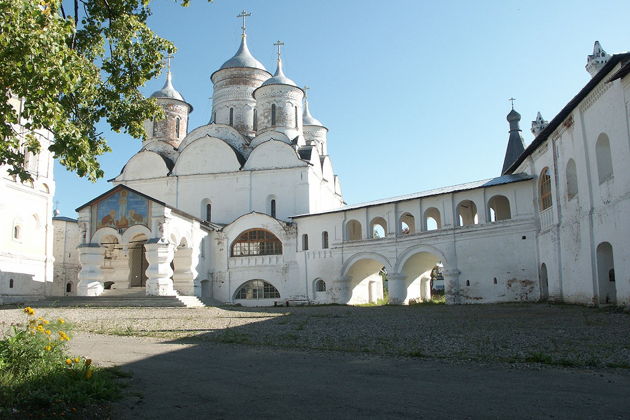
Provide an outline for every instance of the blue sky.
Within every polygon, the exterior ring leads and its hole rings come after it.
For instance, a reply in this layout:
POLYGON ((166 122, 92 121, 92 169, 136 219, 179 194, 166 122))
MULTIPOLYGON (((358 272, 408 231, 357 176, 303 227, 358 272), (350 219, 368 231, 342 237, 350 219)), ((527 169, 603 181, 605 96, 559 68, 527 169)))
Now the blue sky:
MULTIPOLYGON (((149 24, 158 34, 174 42, 179 49, 172 63, 174 85, 194 107, 190 120, 191 129, 209 122, 212 87, 209 76, 237 51, 242 22, 235 17, 243 8, 253 14, 248 20, 248 44, 253 55, 273 73, 275 69, 275 40, 285 41, 283 53, 285 73, 300 85, 308 85, 311 113, 329 128, 329 151, 336 174, 340 175, 344 198, 350 204, 499 176, 509 133, 505 117, 510 110, 509 97, 516 97, 515 107, 523 117, 521 124, 526 145, 534 139, 528 128, 539 110, 550 121, 590 78, 583 67, 596 39, 609 54, 630 50, 630 32, 627 25, 630 2, 620 1, 460 1, 435 2, 411 0, 371 1, 337 0, 302 1, 292 0, 216 0, 209 5, 205 0, 192 0, 192 5, 185 9, 168 0, 156 0, 149 24)), ((63 216, 76 217, 74 209, 112 187, 106 180, 115 177, 140 146, 140 140, 105 131, 113 151, 100 159, 106 177, 95 184, 80 178, 55 164, 56 200, 63 216)), ((143 88, 146 96, 163 86, 163 75, 143 88)))

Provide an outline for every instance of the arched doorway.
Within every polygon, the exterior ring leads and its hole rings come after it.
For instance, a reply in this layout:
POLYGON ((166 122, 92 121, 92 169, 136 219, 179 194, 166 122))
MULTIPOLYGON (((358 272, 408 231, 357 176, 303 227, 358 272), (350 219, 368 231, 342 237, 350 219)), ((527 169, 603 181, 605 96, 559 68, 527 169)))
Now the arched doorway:
POLYGON ((430 301, 432 298, 432 290, 434 287, 442 292, 444 291, 443 284, 433 284, 432 279, 435 280, 441 277, 442 259, 437 253, 421 250, 410 255, 405 259, 400 271, 405 277, 406 294, 405 303, 411 300, 422 301, 430 301))
POLYGON ((606 242, 601 242, 597 248, 597 266, 599 297, 599 304, 616 304, 616 287, 614 263, 613 253, 613 249, 610 243, 606 242))
POLYGON ((129 244, 128 252, 129 258, 129 268, 130 272, 129 277, 130 287, 145 287, 147 279, 146 270, 148 266, 148 262, 146 258, 144 245, 147 241, 147 237, 143 234, 133 237, 129 244))
POLYGON ((388 293, 387 280, 388 265, 383 257, 377 255, 371 256, 366 255, 353 262, 346 271, 347 284, 349 296, 347 304, 362 304, 386 302, 388 293))
POLYGON ((547 267, 545 263, 544 262, 541 266, 540 271, 540 301, 544 301, 548 300, 549 295, 548 288, 548 274, 547 267))

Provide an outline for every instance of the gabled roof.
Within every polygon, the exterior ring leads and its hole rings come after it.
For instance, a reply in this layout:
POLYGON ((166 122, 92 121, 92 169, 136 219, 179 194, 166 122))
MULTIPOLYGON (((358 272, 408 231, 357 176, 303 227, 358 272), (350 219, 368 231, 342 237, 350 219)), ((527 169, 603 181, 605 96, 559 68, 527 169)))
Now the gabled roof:
POLYGON ((76 213, 84 208, 92 205, 109 195, 120 190, 125 190, 136 194, 158 204, 169 208, 174 213, 179 215, 199 222, 203 226, 215 229, 219 225, 214 225, 183 211, 169 205, 162 201, 136 190, 122 184, 116 186, 105 192, 93 199, 75 209, 76 213))
POLYGON ((410 194, 368 202, 354 205, 344 206, 337 209, 316 213, 303 214, 290 217, 295 218, 334 213, 391 203, 421 198, 425 198, 444 194, 470 190, 479 188, 483 188, 501 185, 530 180, 534 178, 533 176, 523 173, 517 174, 509 174, 494 178, 466 183, 410 194))
POLYGON ((625 68, 626 73, 630 71, 627 68, 630 62, 630 53, 614 54, 608 62, 562 110, 551 121, 547 127, 543 129, 530 145, 529 145, 521 155, 506 171, 506 173, 511 173, 532 153, 558 128, 571 113, 609 73, 618 63, 622 63, 622 69, 606 81, 609 82, 617 78, 624 76, 617 76, 625 68))

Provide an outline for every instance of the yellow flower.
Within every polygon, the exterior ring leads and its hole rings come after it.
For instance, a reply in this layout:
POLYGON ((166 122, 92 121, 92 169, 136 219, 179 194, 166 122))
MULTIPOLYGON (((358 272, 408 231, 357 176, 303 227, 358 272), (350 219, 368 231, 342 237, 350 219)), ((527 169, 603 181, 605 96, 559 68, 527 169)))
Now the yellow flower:
POLYGON ((85 361, 85 365, 88 366, 90 366, 92 362, 92 360, 90 359, 86 359, 85 361))
POLYGON ((27 315, 31 316, 35 314, 35 310, 34 309, 30 307, 27 307, 23 310, 27 315))
POLYGON ((58 322, 61 324, 64 324, 65 322, 66 321, 62 318, 58 318, 58 322))
POLYGON ((85 378, 88 379, 90 379, 93 375, 93 370, 92 368, 88 368, 85 374, 85 378))
POLYGON ((45 334, 50 335, 51 335, 51 330, 45 330, 45 334))
POLYGON ((70 339, 66 333, 62 331, 58 331, 59 339, 62 341, 69 341, 69 339, 70 339))
POLYGON ((79 363, 80 362, 80 358, 78 357, 76 357, 72 360, 76 363, 79 363))
POLYGON ((43 348, 47 351, 51 351, 52 350, 52 346, 48 345, 43 348))
POLYGON ((44 332, 44 328, 41 324, 39 325, 38 325, 36 329, 38 330, 36 331, 43 332, 44 332))
POLYGON ((66 365, 72 365, 72 360, 70 359, 66 359, 65 361, 66 365))

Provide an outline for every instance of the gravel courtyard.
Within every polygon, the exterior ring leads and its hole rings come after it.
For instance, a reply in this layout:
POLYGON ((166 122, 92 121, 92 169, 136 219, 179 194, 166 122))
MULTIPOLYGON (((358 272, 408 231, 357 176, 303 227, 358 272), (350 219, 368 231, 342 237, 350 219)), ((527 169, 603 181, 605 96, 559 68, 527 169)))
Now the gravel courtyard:
MULTIPOLYGON (((390 306, 371 307, 327 306, 276 308, 211 307, 194 309, 178 308, 43 308, 38 311, 41 316, 62 317, 73 323, 75 331, 120 336, 149 336, 182 343, 208 342, 253 345, 289 349, 309 349, 458 361, 501 362, 529 365, 533 363, 572 367, 620 368, 630 369, 630 315, 615 309, 599 309, 567 305, 527 304, 453 306, 439 305, 390 306)), ((5 332, 10 324, 25 321, 21 309, 0 309, 0 327, 5 332)))

